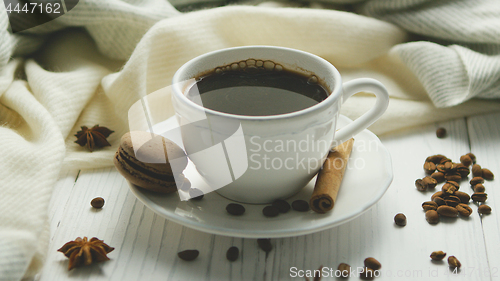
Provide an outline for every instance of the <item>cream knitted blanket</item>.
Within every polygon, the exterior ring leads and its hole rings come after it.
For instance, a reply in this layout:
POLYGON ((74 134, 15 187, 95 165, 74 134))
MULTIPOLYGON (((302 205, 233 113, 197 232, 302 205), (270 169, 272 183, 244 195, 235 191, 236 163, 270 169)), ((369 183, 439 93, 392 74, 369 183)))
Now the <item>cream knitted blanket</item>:
MULTIPOLYGON (((49 238, 47 209, 54 184, 62 167, 77 168, 94 168, 112 165, 112 157, 121 135, 128 130, 127 113, 130 106, 142 96, 168 85, 176 69, 189 59, 212 50, 241 45, 275 45, 300 49, 322 56, 340 69, 345 81, 358 77, 371 77, 381 80, 389 88, 391 99, 388 111, 371 129, 379 134, 417 125, 469 115, 500 110, 500 78, 500 2, 496 0, 408 0, 330 1, 357 3, 345 6, 337 3, 310 4, 312 8, 283 8, 283 3, 265 3, 255 6, 230 6, 181 14, 165 0, 81 0, 75 8, 60 18, 19 34, 11 34, 8 30, 9 23, 4 5, 0 5, 0 197, 0 280, 17 280, 35 275, 43 263, 49 238), (73 142, 79 126, 99 124, 115 130, 109 139, 113 146, 90 153, 73 142), (352 12, 319 8, 345 8, 352 12), (68 27, 81 27, 76 29, 58 31, 68 27)), ((373 98, 365 93, 348 100, 341 112, 353 119, 371 107, 373 98)))

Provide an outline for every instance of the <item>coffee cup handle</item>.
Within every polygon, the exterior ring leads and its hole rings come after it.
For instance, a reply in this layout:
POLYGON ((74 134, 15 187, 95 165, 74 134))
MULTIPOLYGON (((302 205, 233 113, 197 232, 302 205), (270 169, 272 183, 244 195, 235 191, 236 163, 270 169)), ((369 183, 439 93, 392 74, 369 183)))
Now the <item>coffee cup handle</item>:
POLYGON ((375 79, 367 78, 359 78, 347 82, 343 84, 343 88, 342 103, 346 101, 351 96, 361 91, 374 93, 376 97, 376 104, 368 111, 348 125, 337 131, 334 137, 333 147, 346 141, 368 127, 381 117, 381 116, 387 109, 389 101, 389 95, 387 90, 383 84, 375 79))

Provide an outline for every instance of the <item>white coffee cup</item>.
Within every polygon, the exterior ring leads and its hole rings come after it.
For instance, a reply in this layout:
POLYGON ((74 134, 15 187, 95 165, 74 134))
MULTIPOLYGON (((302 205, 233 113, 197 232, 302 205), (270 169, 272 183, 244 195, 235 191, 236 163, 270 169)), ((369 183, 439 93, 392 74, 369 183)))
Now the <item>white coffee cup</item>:
POLYGON ((236 201, 248 203, 267 203, 292 196, 305 186, 319 170, 331 147, 341 143, 365 129, 379 118, 386 110, 390 98, 385 87, 377 80, 365 78, 356 79, 343 84, 338 70, 327 61, 315 55, 303 51, 280 47, 266 46, 247 46, 220 50, 202 55, 191 60, 178 69, 173 78, 172 93, 173 104, 181 130, 182 139, 186 152, 205 181, 215 190, 223 196, 236 201), (313 106, 297 111, 279 115, 261 116, 249 116, 224 113, 203 107, 186 96, 186 92, 195 84, 194 78, 220 67, 251 59, 266 62, 307 75, 314 75, 330 93, 326 99, 313 106), (359 91, 370 92, 376 94, 376 102, 374 107, 350 124, 336 132, 336 125, 341 104, 351 96, 359 91))

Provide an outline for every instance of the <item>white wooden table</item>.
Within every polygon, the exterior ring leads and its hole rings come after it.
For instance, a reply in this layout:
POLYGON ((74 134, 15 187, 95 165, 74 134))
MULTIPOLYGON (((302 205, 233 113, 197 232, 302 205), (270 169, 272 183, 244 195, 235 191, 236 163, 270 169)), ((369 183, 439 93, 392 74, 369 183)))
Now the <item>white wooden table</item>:
MULTIPOLYGON (((383 143, 391 153, 394 167, 394 180, 384 197, 372 208, 361 216, 343 225, 318 233, 290 238, 272 239, 273 249, 268 255, 257 247, 256 240, 218 236, 195 231, 164 219, 147 208, 132 195, 124 179, 114 168, 65 172, 58 182, 50 205, 51 239, 45 267, 37 279, 45 281, 70 280, 294 280, 305 280, 291 277, 291 267, 304 270, 315 270, 321 265, 336 269, 339 263, 344 262, 355 268, 363 266, 363 260, 369 256, 377 258, 382 264, 381 276, 374 280, 500 280, 500 113, 454 120, 412 129, 381 138, 383 143), (432 192, 420 192, 415 189, 414 180, 424 176, 422 165, 427 156, 440 153, 457 162, 460 156, 470 151, 477 155, 477 163, 495 172, 498 179, 485 183, 488 199, 487 204, 493 208, 492 214, 480 216, 474 203, 470 202, 473 212, 470 218, 443 219, 436 226, 426 223, 421 203, 428 200, 432 192), (98 237, 117 249, 108 255, 112 260, 67 272, 67 259, 56 249, 79 236, 98 237), (433 250, 442 250, 457 257, 463 265, 459 274, 453 274, 445 262, 431 262, 429 255, 433 250), (177 252, 184 249, 198 249, 201 255, 193 262, 182 261, 177 256, 177 252), (233 263, 226 260, 226 250, 233 245, 240 249, 240 258, 233 263), (89 206, 91 199, 98 196, 105 197, 106 203, 102 210, 96 211, 89 206), (406 214, 409 223, 403 228, 394 225, 393 216, 400 212, 406 214), (449 136, 439 140, 434 133, 438 127, 446 128, 449 136)), ((468 183, 463 181, 460 189, 472 194, 468 183)), ((325 276, 322 280, 334 280, 325 276)), ((357 276, 349 280, 360 280, 357 276)))

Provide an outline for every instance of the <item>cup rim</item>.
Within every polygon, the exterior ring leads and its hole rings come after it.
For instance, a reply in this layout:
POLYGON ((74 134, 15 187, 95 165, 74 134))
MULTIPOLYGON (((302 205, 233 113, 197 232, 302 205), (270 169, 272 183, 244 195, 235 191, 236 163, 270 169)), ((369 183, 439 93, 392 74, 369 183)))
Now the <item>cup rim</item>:
POLYGON ((227 48, 205 53, 190 60, 181 66, 175 73, 172 79, 172 95, 191 107, 203 112, 218 116, 235 119, 259 121, 264 120, 274 120, 285 119, 305 115, 323 109, 339 99, 342 93, 341 88, 342 82, 340 73, 333 64, 318 56, 307 52, 291 48, 283 47, 260 45, 255 45, 251 46, 246 46, 227 48), (181 76, 194 64, 198 61, 211 56, 228 51, 239 50, 246 50, 248 49, 271 49, 297 53, 315 60, 320 64, 324 64, 333 70, 334 88, 330 90, 330 92, 327 98, 319 103, 301 110, 291 112, 282 114, 262 116, 241 115, 222 112, 201 106, 188 98, 183 93, 181 86, 182 82, 187 80, 179 81, 181 76))

